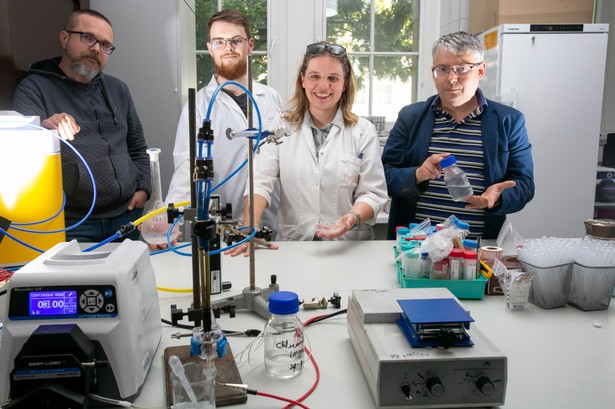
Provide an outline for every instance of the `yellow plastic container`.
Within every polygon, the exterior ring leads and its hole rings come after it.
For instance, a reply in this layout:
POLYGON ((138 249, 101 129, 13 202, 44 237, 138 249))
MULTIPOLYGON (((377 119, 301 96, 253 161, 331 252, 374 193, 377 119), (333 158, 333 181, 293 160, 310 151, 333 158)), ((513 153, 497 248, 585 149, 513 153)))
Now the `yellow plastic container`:
MULTIPOLYGON (((11 221, 8 233, 22 241, 42 251, 46 251, 58 243, 66 240, 64 232, 52 233, 32 233, 18 231, 12 228, 15 224, 34 223, 53 218, 45 222, 17 227, 28 230, 49 232, 64 229, 65 225, 62 208, 63 198, 60 146, 59 140, 50 132, 25 126, 13 128, 0 121, 0 216, 11 221)), ((0 266, 11 266, 24 264, 42 254, 17 242, 9 237, 4 237, 0 243, 0 266)))

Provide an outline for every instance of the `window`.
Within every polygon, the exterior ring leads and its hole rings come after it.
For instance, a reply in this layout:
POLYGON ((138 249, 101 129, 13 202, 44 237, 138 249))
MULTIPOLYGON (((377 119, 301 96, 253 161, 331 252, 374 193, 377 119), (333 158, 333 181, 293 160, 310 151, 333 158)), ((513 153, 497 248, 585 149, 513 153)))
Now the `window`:
POLYGON ((345 46, 354 68, 360 95, 365 97, 357 100, 353 109, 356 114, 363 116, 385 116, 387 122, 392 122, 396 119, 399 109, 417 100, 419 13, 419 0, 329 0, 326 2, 327 12, 326 34, 328 41, 345 46))
POLYGON ((196 0, 197 64, 198 89, 204 87, 209 81, 213 72, 213 65, 206 48, 208 19, 217 11, 228 8, 239 9, 247 15, 251 23, 255 47, 253 63, 253 81, 273 86, 281 95, 284 101, 290 99, 294 91, 296 70, 307 44, 323 39, 346 47, 357 78, 358 92, 353 112, 361 116, 384 116, 387 123, 393 123, 402 107, 432 94, 426 87, 431 83, 429 61, 419 62, 419 20, 433 22, 420 30, 429 29, 426 34, 421 34, 421 45, 427 48, 439 26, 439 2, 421 2, 417 0, 321 0, 315 3, 296 0, 196 0), (267 26, 268 18, 272 20, 271 27, 267 26))
POLYGON ((233 9, 241 11, 247 16, 251 26, 251 35, 254 39, 254 46, 252 70, 254 81, 267 84, 267 0, 195 0, 196 27, 197 63, 197 90, 208 84, 214 72, 213 63, 207 48, 208 34, 208 22, 212 15, 223 9, 233 9))

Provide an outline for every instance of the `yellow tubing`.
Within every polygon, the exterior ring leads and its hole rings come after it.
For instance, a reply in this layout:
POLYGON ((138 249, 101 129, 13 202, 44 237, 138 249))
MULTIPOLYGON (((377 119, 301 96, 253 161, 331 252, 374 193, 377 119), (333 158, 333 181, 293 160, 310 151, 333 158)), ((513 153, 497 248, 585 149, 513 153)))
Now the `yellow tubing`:
POLYGON ((157 289, 158 291, 175 293, 190 293, 194 290, 193 289, 189 288, 177 288, 161 287, 157 286, 157 289))
MULTIPOLYGON (((151 212, 145 215, 144 215, 133 222, 134 225, 137 226, 141 224, 146 220, 151 217, 153 217, 157 215, 166 211, 168 207, 164 206, 151 212)), ((187 206, 190 205, 190 201, 181 201, 183 202, 174 203, 174 206, 177 207, 187 206)))

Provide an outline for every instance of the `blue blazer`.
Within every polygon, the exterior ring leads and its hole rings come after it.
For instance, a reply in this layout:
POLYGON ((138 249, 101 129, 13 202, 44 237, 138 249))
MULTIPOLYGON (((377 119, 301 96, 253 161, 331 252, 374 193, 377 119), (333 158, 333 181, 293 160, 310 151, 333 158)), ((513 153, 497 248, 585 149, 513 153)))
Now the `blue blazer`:
MULTIPOLYGON (((514 180, 516 184, 515 188, 506 189, 502 192, 501 203, 485 212, 485 228, 483 238, 490 239, 496 238, 507 214, 519 211, 533 198, 534 191, 532 151, 525 126, 525 119, 522 113, 511 107, 487 100, 488 103, 481 116, 485 179, 485 187, 507 180, 514 180)), ((382 156, 389 195, 392 199, 389 217, 387 239, 395 239, 395 226, 408 226, 415 221, 416 204, 419 193, 426 190, 428 181, 417 185, 414 172, 426 160, 435 118, 435 113, 431 106, 436 96, 432 96, 428 100, 411 104, 401 109, 397 120, 388 137, 382 156)))

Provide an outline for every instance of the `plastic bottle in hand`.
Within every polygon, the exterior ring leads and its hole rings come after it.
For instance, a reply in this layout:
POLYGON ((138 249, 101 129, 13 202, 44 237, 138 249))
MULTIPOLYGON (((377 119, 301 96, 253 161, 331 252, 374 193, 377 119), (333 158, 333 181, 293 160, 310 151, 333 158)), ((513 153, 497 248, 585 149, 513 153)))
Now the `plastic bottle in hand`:
MULTIPOLYGON (((167 213, 165 211, 157 215, 149 218, 142 223, 141 229, 141 233, 144 240, 153 245, 164 244, 167 242, 166 236, 171 225, 168 221, 167 213)), ((146 150, 150 158, 150 166, 152 189, 152 196, 150 200, 150 204, 145 211, 146 214, 158 209, 165 207, 162 197, 159 157, 161 150, 158 148, 151 148, 146 150)), ((176 240, 179 234, 179 225, 175 224, 170 235, 170 241, 176 240)))
POLYGON ((440 163, 444 176, 444 181, 448 190, 454 201, 460 201, 472 195, 473 191, 472 187, 464 171, 456 165, 457 162, 454 156, 450 155, 442 160, 440 163))

